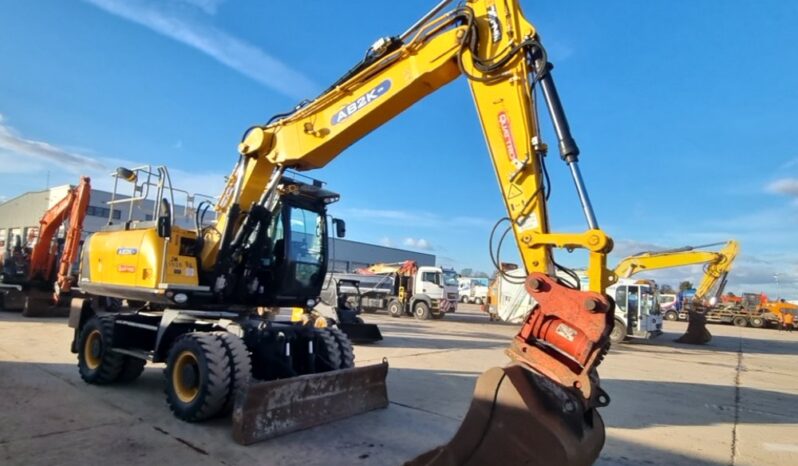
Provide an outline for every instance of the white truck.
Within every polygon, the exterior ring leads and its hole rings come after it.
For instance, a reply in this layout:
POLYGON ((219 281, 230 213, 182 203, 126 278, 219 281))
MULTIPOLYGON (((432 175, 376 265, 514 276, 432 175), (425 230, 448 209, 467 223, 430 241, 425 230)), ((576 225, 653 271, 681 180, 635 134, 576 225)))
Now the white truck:
POLYGON ((447 312, 456 312, 457 304, 459 300, 459 280, 458 282, 459 274, 453 269, 444 267, 442 270, 444 287, 447 299, 450 304, 450 308, 447 312))
MULTIPOLYGON (((662 316, 658 300, 658 287, 653 280, 622 279, 617 283, 607 289, 607 294, 615 300, 615 325, 610 337, 613 343, 621 342, 630 337, 643 338, 652 338, 662 334, 662 316)), ((485 308, 491 314, 491 318, 514 323, 521 323, 535 303, 524 287, 525 273, 521 270, 514 270, 498 276, 495 288, 496 302, 485 308)), ((583 290, 587 290, 588 278, 582 273, 576 271, 580 279, 580 284, 583 290)), ((569 282, 573 282, 572 278, 558 271, 558 277, 569 282)))
POLYGON ((463 303, 470 303, 480 305, 486 302, 488 293, 488 278, 460 277, 458 280, 459 287, 458 288, 459 301, 463 303))
MULTIPOLYGON (((446 312, 451 312, 455 299, 449 299, 444 283, 443 271, 440 267, 430 266, 418 266, 413 260, 396 263, 386 263, 374 264, 368 267, 357 271, 359 275, 381 277, 380 281, 388 286, 390 293, 383 297, 385 306, 392 317, 400 317, 404 315, 412 315, 418 319, 441 319, 446 312)), ((364 286, 363 293, 368 293, 369 288, 364 286)), ((373 307, 373 303, 369 303, 368 307, 373 307)))

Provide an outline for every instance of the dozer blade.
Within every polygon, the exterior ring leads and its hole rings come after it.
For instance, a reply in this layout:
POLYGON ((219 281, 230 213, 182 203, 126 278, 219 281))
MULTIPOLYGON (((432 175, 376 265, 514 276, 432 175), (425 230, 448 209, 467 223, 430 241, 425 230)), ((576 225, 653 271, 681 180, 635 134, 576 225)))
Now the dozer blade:
POLYGON ((605 440, 603 421, 595 409, 583 410, 578 398, 554 383, 519 365, 512 365, 507 367, 489 369, 478 378, 471 406, 458 431, 449 443, 429 451, 408 462, 405 466, 506 465, 517 464, 547 466, 555 465, 570 466, 590 465, 597 459, 605 440))
POLYGON ((346 334, 352 343, 357 344, 364 344, 377 342, 382 340, 383 338, 377 324, 355 323, 337 323, 338 327, 346 334))
POLYGON ((251 383, 242 393, 237 394, 233 414, 233 438, 238 443, 247 445, 281 435, 327 423, 388 406, 386 382, 388 363, 384 362, 380 364, 264 382, 251 383))

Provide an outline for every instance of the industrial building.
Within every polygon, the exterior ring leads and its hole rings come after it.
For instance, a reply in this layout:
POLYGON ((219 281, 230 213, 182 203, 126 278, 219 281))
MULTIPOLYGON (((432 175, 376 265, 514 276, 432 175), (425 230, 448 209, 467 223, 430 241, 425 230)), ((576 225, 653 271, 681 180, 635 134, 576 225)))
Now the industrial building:
MULTIPOLYGON (((71 187, 68 184, 39 191, 27 192, 0 204, 0 255, 13 243, 15 237, 19 236, 23 244, 33 242, 38 234, 39 220, 46 211, 62 199, 71 187)), ((332 242, 330 250, 330 269, 340 272, 351 272, 358 268, 379 262, 394 262, 414 259, 419 265, 435 265, 435 255, 336 238, 332 242)), ((112 193, 107 191, 91 189, 90 203, 84 223, 84 235, 98 231, 110 221, 115 222, 129 220, 153 220, 153 201, 145 200, 135 203, 132 212, 128 212, 130 203, 118 204, 112 207, 107 204, 112 198, 112 193)), ((193 225, 194 217, 194 209, 177 203, 174 210, 175 222, 183 226, 193 225)), ((117 195, 117 199, 125 197, 117 195)))

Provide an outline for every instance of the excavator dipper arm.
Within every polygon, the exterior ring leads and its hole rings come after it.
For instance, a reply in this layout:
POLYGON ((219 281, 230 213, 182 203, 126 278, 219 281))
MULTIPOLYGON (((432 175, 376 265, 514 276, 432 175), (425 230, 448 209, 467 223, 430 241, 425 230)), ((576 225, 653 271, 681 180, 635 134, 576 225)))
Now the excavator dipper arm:
POLYGON ((450 12, 440 13, 449 2, 445 0, 401 36, 381 39, 369 49, 366 58, 315 99, 249 130, 239 146, 241 157, 218 204, 219 218, 216 229, 205 234, 201 256, 203 270, 212 271, 220 259, 229 255, 230 244, 244 225, 246 213, 269 205, 274 187, 285 169, 308 170, 323 167, 353 143, 431 93, 463 74, 468 81, 513 232, 527 273, 527 289, 538 301, 507 352, 517 364, 482 376, 467 421, 451 443, 413 464, 482 464, 477 461, 502 452, 506 464, 587 464, 596 458, 604 440, 603 424, 595 409, 610 402, 600 387, 596 368, 608 348, 614 306, 603 293, 613 276, 606 266, 606 256, 612 248, 612 241, 598 226, 578 164, 579 151, 571 135, 552 76, 552 68, 535 28, 524 18, 517 0, 466 0, 450 12), (560 155, 570 171, 587 224, 586 231, 573 233, 552 232, 548 224, 545 161, 547 148, 540 135, 537 106, 540 94, 553 123, 560 155), (554 279, 552 248, 585 249, 589 252, 589 292, 577 291, 554 279), (477 446, 468 444, 477 432, 477 446), (532 448, 515 448, 523 442, 532 448))

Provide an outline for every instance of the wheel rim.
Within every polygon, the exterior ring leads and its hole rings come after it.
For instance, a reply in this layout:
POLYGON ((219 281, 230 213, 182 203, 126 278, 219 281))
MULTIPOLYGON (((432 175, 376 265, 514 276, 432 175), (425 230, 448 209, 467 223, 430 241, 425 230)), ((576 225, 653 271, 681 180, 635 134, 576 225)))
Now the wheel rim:
POLYGON ((186 403, 192 402, 197 396, 199 392, 199 366, 197 358, 191 351, 186 350, 180 353, 175 361, 172 373, 172 383, 176 395, 181 402, 186 403))
POLYGON ((89 369, 94 370, 100 366, 102 358, 102 336, 99 330, 94 329, 88 336, 84 344, 84 360, 86 365, 89 369))
POLYGON ((619 326, 620 325, 617 321, 610 335, 611 340, 618 341, 622 339, 623 331, 619 326))
POLYGON ((418 306, 417 305, 415 313, 417 317, 423 317, 424 315, 424 311, 423 306, 418 306))

